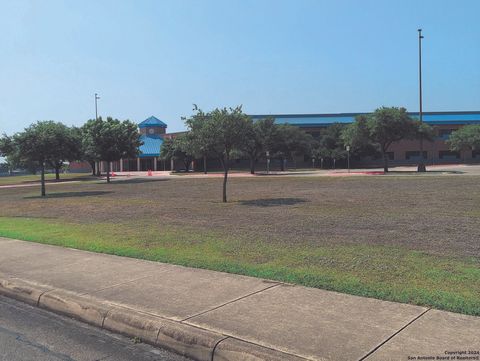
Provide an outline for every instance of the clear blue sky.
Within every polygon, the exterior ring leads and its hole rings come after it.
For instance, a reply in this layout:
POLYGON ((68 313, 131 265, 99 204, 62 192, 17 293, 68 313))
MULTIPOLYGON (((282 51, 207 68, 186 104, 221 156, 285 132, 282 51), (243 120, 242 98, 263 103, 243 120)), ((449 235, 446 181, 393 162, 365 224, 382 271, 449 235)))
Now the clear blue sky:
POLYGON ((480 1, 404 0, 388 1, 296 0, 142 1, 98 1, 0 0, 0 132, 13 133, 38 120, 55 120, 78 125, 94 116, 93 93, 100 93, 99 114, 140 121, 153 114, 168 123, 170 132, 183 129, 182 116, 190 116, 193 102, 205 110, 215 107, 243 104, 246 113, 315 113, 371 111, 380 106, 403 106, 412 111, 418 111, 417 27, 424 29, 424 111, 461 110, 480 110, 480 1))

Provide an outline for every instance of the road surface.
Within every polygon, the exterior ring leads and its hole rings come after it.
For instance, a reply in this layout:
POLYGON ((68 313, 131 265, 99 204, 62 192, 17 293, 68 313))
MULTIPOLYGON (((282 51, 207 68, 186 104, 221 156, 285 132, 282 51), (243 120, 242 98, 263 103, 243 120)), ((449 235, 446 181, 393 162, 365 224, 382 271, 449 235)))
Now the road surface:
POLYGON ((142 361, 188 361, 188 359, 160 349, 141 343, 134 343, 131 339, 90 326, 69 318, 65 317, 0 296, 0 361, 56 361, 60 360, 71 361, 125 361, 129 360, 142 361))

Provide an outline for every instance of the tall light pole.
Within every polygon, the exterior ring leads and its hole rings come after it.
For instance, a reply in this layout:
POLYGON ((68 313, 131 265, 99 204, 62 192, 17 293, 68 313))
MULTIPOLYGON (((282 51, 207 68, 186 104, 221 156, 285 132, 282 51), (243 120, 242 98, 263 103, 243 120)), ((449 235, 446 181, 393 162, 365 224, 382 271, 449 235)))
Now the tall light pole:
POLYGON ((96 92, 95 95, 95 113, 96 117, 95 115, 95 120, 98 120, 97 102, 98 98, 99 100, 100 98, 96 92))
MULTIPOLYGON (((419 52, 419 117, 420 123, 423 123, 423 119, 422 98, 422 39, 424 38, 422 34, 422 29, 418 29, 419 52)), ((426 172, 426 168, 424 160, 423 139, 423 135, 421 132, 420 137, 420 161, 417 168, 417 172, 426 172)))
MULTIPOLYGON (((95 121, 99 120, 98 119, 97 101, 100 98, 96 92, 95 95, 95 121)), ((95 169, 96 167, 95 173, 98 175, 96 176, 100 176, 101 170, 101 163, 100 161, 96 161, 95 164, 95 169)))

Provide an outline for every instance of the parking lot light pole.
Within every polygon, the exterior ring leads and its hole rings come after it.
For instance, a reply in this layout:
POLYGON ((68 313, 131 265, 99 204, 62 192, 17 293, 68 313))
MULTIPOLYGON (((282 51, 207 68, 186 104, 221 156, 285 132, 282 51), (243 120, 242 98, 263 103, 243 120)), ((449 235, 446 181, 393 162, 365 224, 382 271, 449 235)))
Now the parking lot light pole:
MULTIPOLYGON (((99 120, 98 119, 97 101, 100 98, 96 92, 94 97, 95 99, 95 121, 99 120)), ((99 176, 101 172, 101 161, 97 161, 95 162, 97 166, 96 174, 99 176)))
MULTIPOLYGON (((424 38, 422 34, 422 29, 418 29, 419 53, 419 117, 420 123, 423 123, 423 119, 422 98, 422 39, 424 38)), ((426 172, 426 168, 424 160, 423 141, 423 135, 421 132, 420 137, 420 161, 417 168, 417 172, 426 172)))
POLYGON ((98 98, 99 100, 100 98, 96 92, 95 95, 95 113, 96 117, 95 115, 95 120, 98 120, 97 102, 98 98))

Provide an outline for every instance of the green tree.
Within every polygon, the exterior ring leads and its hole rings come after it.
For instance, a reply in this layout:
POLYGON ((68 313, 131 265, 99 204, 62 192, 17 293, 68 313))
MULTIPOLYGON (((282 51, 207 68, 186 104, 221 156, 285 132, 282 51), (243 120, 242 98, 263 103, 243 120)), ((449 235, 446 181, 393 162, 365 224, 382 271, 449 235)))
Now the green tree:
POLYGON ((324 160, 330 160, 334 168, 336 167, 336 161, 346 157, 346 153, 342 137, 342 133, 345 127, 344 124, 336 123, 322 130, 319 138, 313 141, 311 147, 311 157, 314 159, 320 159, 321 163, 321 168, 323 168, 324 160))
POLYGON ((449 146, 452 151, 475 150, 480 150, 480 125, 467 125, 462 127, 452 133, 449 138, 446 142, 449 146))
POLYGON ((19 153, 18 148, 13 139, 5 134, 4 133, 0 140, 0 157, 5 157, 5 164, 8 171, 11 176, 15 169, 21 166, 21 161, 19 153))
POLYGON ((326 159, 330 159, 330 157, 331 153, 329 149, 325 148, 322 143, 318 140, 313 140, 311 145, 310 152, 310 156, 312 159, 313 164, 312 165, 314 169, 315 167, 315 162, 320 159, 320 168, 324 169, 324 163, 326 159))
POLYGON ((70 162, 81 158, 82 154, 82 145, 80 133, 78 129, 74 127, 68 127, 62 123, 56 122, 52 122, 50 125, 52 134, 51 145, 51 157, 48 161, 48 163, 55 171, 56 180, 60 180, 60 170, 66 161, 70 162))
POLYGON ((264 119, 260 119, 254 122, 252 121, 249 125, 245 141, 241 148, 242 153, 248 157, 250 162, 250 173, 255 174, 255 163, 261 158, 265 157, 267 151, 270 151, 273 147, 273 140, 277 127, 273 118, 266 118, 264 119))
POLYGON ((187 132, 178 136, 174 138, 169 138, 165 139, 162 145, 160 152, 160 157, 163 159, 171 159, 183 162, 186 171, 188 172, 191 164, 195 158, 198 152, 197 148, 191 133, 187 132))
POLYGON ((45 197, 45 168, 47 163, 52 163, 57 159, 58 153, 54 146, 58 145, 58 123, 51 121, 42 121, 31 125, 22 132, 18 133, 13 136, 13 142, 15 143, 22 160, 36 164, 40 167, 41 173, 41 195, 45 197))
POLYGON ((281 163, 281 171, 285 171, 285 166, 287 159, 293 160, 295 163, 295 156, 303 154, 309 154, 313 140, 312 136, 308 134, 298 127, 287 124, 283 124, 277 126, 272 143, 273 158, 278 158, 281 163))
POLYGON ((345 159, 347 156, 347 154, 346 150, 338 148, 333 148, 335 149, 331 149, 330 152, 329 156, 332 160, 334 170, 336 167, 336 161, 338 160, 345 159))
POLYGON ((243 113, 241 105, 234 108, 217 108, 210 112, 206 113, 194 105, 194 110, 195 114, 191 117, 185 120, 185 122, 191 133, 191 142, 193 142, 204 151, 218 158, 222 166, 224 171, 222 201, 227 203, 227 182, 232 152, 240 150, 246 141, 248 136, 251 124, 251 120, 247 115, 243 113))
POLYGON ((15 141, 14 137, 10 137, 4 134, 0 140, 0 156, 3 156, 5 159, 5 165, 10 175, 12 175, 14 170, 19 168, 26 170, 32 174, 36 174, 39 168, 39 164, 36 162, 26 158, 21 155, 18 145, 15 141))
POLYGON ((97 129, 100 129, 101 125, 101 121, 93 119, 89 119, 80 129, 81 145, 82 145, 81 154, 82 152, 81 158, 89 163, 92 169, 92 175, 100 176, 100 167, 97 168, 97 173, 95 173, 95 168, 96 162, 99 162, 101 160, 94 142, 94 134, 96 134, 97 129))
POLYGON ((174 159, 175 153, 175 148, 174 139, 172 138, 165 138, 161 146, 160 153, 160 158, 164 160, 174 159))
POLYGON ((140 145, 142 144, 136 124, 128 120, 122 121, 108 117, 105 121, 100 117, 96 120, 90 120, 87 122, 88 126, 83 126, 83 136, 84 152, 99 160, 106 161, 107 165, 107 182, 110 183, 110 162, 114 161, 118 161, 123 158, 135 158, 138 154, 140 145))
POLYGON ((367 115, 361 115, 357 117, 355 122, 351 124, 343 131, 342 136, 346 145, 350 145, 353 149, 360 150, 366 149, 373 146, 381 153, 384 164, 384 171, 388 173, 388 159, 387 152, 392 143, 405 139, 414 139, 419 137, 420 130, 421 128, 424 132, 427 128, 409 116, 405 108, 390 107, 392 108, 383 107, 375 110, 374 113, 367 115))

